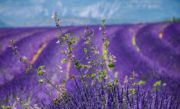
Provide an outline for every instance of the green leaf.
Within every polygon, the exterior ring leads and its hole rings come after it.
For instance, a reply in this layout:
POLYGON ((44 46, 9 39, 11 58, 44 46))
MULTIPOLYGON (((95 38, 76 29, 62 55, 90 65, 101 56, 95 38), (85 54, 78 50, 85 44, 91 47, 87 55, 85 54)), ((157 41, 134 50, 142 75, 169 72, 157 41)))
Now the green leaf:
POLYGON ((144 85, 146 82, 143 80, 141 80, 137 83, 140 85, 144 85))
POLYGON ((46 71, 45 70, 45 66, 43 65, 41 66, 39 66, 37 72, 39 76, 40 74, 40 76, 44 74, 46 71))
POLYGON ((101 21, 101 25, 104 26, 105 24, 105 19, 102 19, 101 21))
POLYGON ((58 105, 59 101, 58 99, 55 99, 54 102, 55 105, 58 105))
POLYGON ((103 54, 106 55, 108 54, 108 51, 105 49, 103 49, 103 54))
POLYGON ((103 70, 99 71, 99 78, 105 78, 106 76, 106 70, 103 70))
POLYGON ((41 66, 40 67, 39 65, 38 70, 43 70, 41 69, 47 68, 43 65, 41 66))
POLYGON ((76 41, 74 37, 71 38, 71 43, 74 44, 76 43, 76 41))
POLYGON ((65 40, 69 40, 68 39, 70 35, 71 34, 68 33, 64 34, 64 36, 65 40))
POLYGON ((109 63, 108 66, 108 67, 112 69, 116 66, 112 63, 109 63))
POLYGON ((45 72, 41 70, 39 70, 38 72, 38 76, 39 74, 40 76, 44 74, 45 72))
POLYGON ((110 42, 107 40, 105 40, 104 45, 105 46, 107 47, 108 46, 110 42))
POLYGON ((76 60, 74 64, 76 69, 80 70, 81 69, 81 65, 79 61, 76 60))
POLYGON ((161 80, 157 81, 152 85, 155 87, 162 85, 161 84, 161 80))
POLYGON ((1 105, 1 107, 2 109, 6 109, 6 106, 5 105, 1 105))
POLYGON ((130 88, 129 91, 131 95, 134 95, 136 91, 134 88, 130 88))
POLYGON ((61 60, 61 64, 64 64, 67 60, 64 58, 61 60))
POLYGON ((88 53, 88 49, 86 48, 84 48, 84 53, 87 54, 88 53))
POLYGON ((91 74, 91 78, 93 78, 97 75, 94 73, 93 73, 91 74))
POLYGON ((113 85, 113 83, 112 82, 108 82, 106 83, 107 87, 112 87, 113 85))
POLYGON ((11 109, 11 106, 9 106, 1 105, 1 109, 11 109))

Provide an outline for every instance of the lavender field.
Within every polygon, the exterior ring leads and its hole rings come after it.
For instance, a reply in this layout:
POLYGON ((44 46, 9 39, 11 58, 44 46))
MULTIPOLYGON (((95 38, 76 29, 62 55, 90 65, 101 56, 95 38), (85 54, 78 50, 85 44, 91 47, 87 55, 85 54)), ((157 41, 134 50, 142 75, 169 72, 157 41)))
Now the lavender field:
MULTIPOLYGON (((33 106, 43 101, 43 105, 46 104, 52 104, 52 100, 56 98, 57 93, 51 86, 47 86, 39 85, 38 82, 39 78, 35 70, 28 73, 26 73, 26 67, 13 52, 14 51, 10 48, 9 41, 12 40, 16 41, 16 46, 18 51, 21 56, 27 57, 34 68, 38 68, 38 66, 42 65, 46 66, 46 74, 50 81, 51 80, 53 84, 62 84, 64 80, 66 80, 65 87, 65 91, 72 90, 71 84, 72 86, 70 79, 72 74, 79 75, 74 66, 70 61, 64 64, 60 62, 64 56, 60 54, 61 48, 57 43, 57 36, 60 32, 58 28, 43 27, 35 28, 4 28, 0 29, 0 105, 10 105, 16 107, 15 105, 18 105, 18 100, 21 99, 24 105, 33 106), (48 96, 47 91, 50 91, 52 96, 48 96)), ((106 34, 110 42, 109 48, 109 52, 113 54, 116 58, 114 73, 109 73, 108 75, 110 78, 116 76, 119 80, 122 84, 124 80, 128 75, 129 76, 134 72, 135 79, 146 81, 146 85, 142 90, 146 91, 148 89, 152 86, 154 82, 161 80, 161 84, 167 92, 178 97, 179 92, 180 88, 180 23, 175 23, 163 22, 165 23, 134 24, 112 25, 106 25, 106 34)), ((101 38, 101 31, 99 30, 99 26, 90 26, 90 28, 94 29, 94 37, 92 43, 97 45, 100 55, 103 48, 101 38)), ((76 34, 76 38, 83 36, 84 26, 70 26, 68 27, 62 27, 63 34, 69 32, 73 34, 76 34)), ((75 46, 74 51, 74 55, 79 58, 84 58, 83 54, 84 45, 81 38, 75 46)), ((180 108, 178 105, 180 103, 179 97, 173 104, 178 104, 174 107, 171 107, 171 103, 167 104, 167 109, 171 109, 180 108)), ((165 107, 158 107, 157 109, 165 109, 165 107)))

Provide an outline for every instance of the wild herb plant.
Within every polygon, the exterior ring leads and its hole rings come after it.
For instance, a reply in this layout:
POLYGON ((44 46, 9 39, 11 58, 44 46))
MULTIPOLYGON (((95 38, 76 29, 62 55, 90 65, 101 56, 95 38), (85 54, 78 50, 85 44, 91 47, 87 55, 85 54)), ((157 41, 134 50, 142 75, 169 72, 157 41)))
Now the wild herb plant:
MULTIPOLYGON (((29 105, 21 107, 27 108, 31 108, 64 109, 179 109, 180 100, 178 96, 167 93, 165 85, 161 80, 155 81, 151 88, 146 86, 147 82, 144 80, 137 80, 135 77, 135 72, 133 71, 130 76, 126 76, 123 81, 118 79, 117 72, 114 68, 115 68, 116 57, 111 53, 108 47, 110 43, 106 33, 105 20, 103 19, 99 28, 99 31, 101 31, 101 36, 102 49, 99 49, 97 45, 93 41, 96 36, 95 30, 90 27, 86 26, 83 32, 83 36, 75 37, 73 33, 64 33, 61 27, 61 22, 56 12, 53 17, 57 27, 61 33, 57 37, 57 42, 55 42, 61 46, 61 54, 64 58, 61 59, 59 63, 62 64, 66 64, 70 62, 77 71, 73 72, 70 72, 70 78, 63 80, 59 87, 51 81, 47 75, 46 66, 42 65, 35 69, 31 63, 30 65, 28 58, 19 54, 16 46, 13 40, 9 41, 14 54, 19 58, 20 62, 24 63, 27 73, 31 71, 33 72, 37 72, 39 85, 44 86, 48 84, 56 91, 59 93, 55 98, 51 97, 51 92, 47 92, 47 96, 50 96, 51 100, 51 104, 47 104, 42 101, 39 102, 40 105, 36 107, 33 107, 29 105), (80 41, 82 46, 83 57, 78 58, 75 50, 80 41), (66 89, 66 85, 71 85, 71 90, 66 89), (77 75, 75 72, 78 72, 77 75)), ((1 108, 4 109, 9 109, 13 107, 10 105, 2 105, 1 108)))
POLYGON ((108 49, 109 41, 106 35, 105 26, 105 20, 102 20, 101 25, 99 29, 101 32, 102 44, 103 46, 102 51, 99 51, 97 46, 93 42, 93 37, 95 37, 94 30, 87 26, 84 31, 84 35, 82 38, 84 42, 85 48, 83 48, 84 53, 85 57, 85 64, 83 59, 77 59, 73 54, 73 52, 70 46, 73 44, 69 43, 68 42, 66 37, 65 40, 60 41, 65 42, 68 47, 68 51, 66 55, 70 55, 69 59, 63 59, 66 60, 71 60, 75 67, 79 73, 79 75, 72 75, 71 80, 75 82, 73 91, 68 91, 63 94, 59 99, 57 98, 54 102, 54 104, 46 105, 48 108, 67 108, 90 109, 98 108, 107 109, 153 109, 151 108, 160 109, 164 109, 168 108, 177 109, 179 108, 179 100, 178 96, 174 96, 169 94, 167 97, 165 89, 165 85, 162 85, 160 80, 155 82, 151 88, 144 90, 147 81, 141 80, 135 80, 135 72, 132 72, 129 78, 127 75, 122 85, 116 76, 109 78, 108 73, 115 74, 114 70, 115 64, 114 65, 115 60, 115 56, 112 55, 108 49), (74 56, 73 59, 71 56, 74 56), (163 96, 166 95, 166 97, 163 96))

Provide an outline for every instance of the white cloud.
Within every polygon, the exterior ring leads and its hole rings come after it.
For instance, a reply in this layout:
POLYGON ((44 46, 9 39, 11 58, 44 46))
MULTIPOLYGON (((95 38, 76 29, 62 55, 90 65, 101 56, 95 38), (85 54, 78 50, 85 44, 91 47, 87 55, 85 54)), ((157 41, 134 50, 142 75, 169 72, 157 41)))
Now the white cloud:
POLYGON ((114 2, 113 3, 109 2, 97 2, 99 3, 95 3, 91 5, 83 7, 83 9, 80 8, 79 12, 78 12, 80 17, 84 17, 99 18, 106 18, 104 17, 108 18, 112 16, 119 8, 119 7, 118 3, 114 2))
POLYGON ((58 1, 57 4, 58 7, 63 7, 63 6, 62 2, 58 1))
POLYGON ((139 8, 152 9, 156 9, 161 7, 161 4, 162 0, 130 0, 129 3, 128 7, 133 8, 139 8))

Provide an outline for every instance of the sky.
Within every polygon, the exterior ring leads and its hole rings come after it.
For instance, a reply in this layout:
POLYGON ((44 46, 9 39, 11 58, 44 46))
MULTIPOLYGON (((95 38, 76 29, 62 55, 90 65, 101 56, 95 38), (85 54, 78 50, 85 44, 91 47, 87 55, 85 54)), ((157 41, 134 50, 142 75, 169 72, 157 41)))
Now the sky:
POLYGON ((0 0, 0 27, 31 27, 50 26, 54 26, 54 22, 51 16, 56 11, 61 19, 62 25, 83 25, 90 24, 92 25, 100 23, 101 19, 106 19, 107 24, 120 24, 133 23, 154 22, 158 22, 162 21, 169 20, 173 17, 180 18, 180 0, 0 0))

